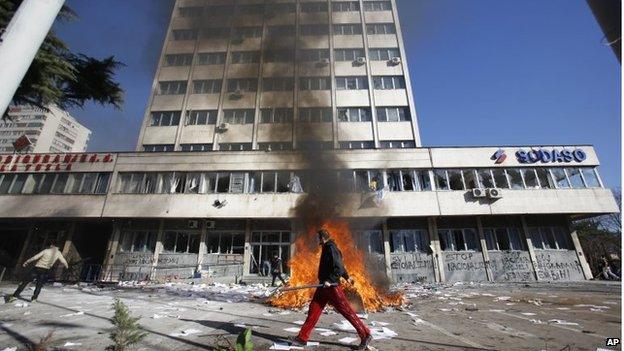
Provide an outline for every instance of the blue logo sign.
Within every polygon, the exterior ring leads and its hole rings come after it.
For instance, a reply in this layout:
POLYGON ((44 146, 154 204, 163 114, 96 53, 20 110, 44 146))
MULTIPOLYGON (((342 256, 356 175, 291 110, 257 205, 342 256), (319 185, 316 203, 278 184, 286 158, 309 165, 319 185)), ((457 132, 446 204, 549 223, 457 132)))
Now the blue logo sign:
POLYGON ((575 162, 579 163, 585 161, 587 158, 587 154, 582 149, 568 150, 565 149, 561 150, 552 150, 541 149, 537 150, 529 150, 531 151, 520 150, 516 152, 516 156, 519 163, 526 164, 532 164, 540 162, 543 163, 568 163, 575 162))
POLYGON ((500 149, 490 158, 493 160, 495 160, 495 164, 502 164, 507 158, 507 156, 505 150, 501 149, 500 149))

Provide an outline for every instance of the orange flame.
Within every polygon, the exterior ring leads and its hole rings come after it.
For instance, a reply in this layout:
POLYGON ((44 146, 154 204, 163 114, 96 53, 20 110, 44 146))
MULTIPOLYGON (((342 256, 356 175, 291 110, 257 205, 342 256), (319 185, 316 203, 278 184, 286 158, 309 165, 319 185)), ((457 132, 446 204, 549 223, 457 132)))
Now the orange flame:
MULTIPOLYGON (((350 276, 356 281, 354 285, 343 282, 343 287, 347 293, 355 293, 360 296, 365 310, 369 312, 379 311, 390 306, 399 306, 403 304, 404 298, 402 294, 390 294, 383 292, 381 288, 373 285, 365 266, 365 257, 363 252, 357 249, 347 222, 343 221, 326 222, 322 227, 330 232, 332 238, 342 253, 345 267, 350 276)), ((317 272, 322 248, 318 244, 316 230, 313 228, 308 230, 307 234, 299 237, 295 242, 296 252, 289 262, 291 273, 290 286, 318 284, 317 272)), ((268 301, 272 306, 284 308, 301 308, 310 302, 314 293, 314 289, 306 289, 287 292, 272 298, 268 301)))

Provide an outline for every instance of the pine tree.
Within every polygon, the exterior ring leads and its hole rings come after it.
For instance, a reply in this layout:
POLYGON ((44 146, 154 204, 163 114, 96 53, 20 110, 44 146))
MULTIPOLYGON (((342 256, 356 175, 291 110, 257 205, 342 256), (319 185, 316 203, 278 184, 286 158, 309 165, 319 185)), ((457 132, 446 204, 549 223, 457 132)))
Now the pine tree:
POLYGON ((125 351, 131 346, 141 341, 147 334, 143 331, 141 326, 137 322, 140 318, 132 317, 126 305, 117 298, 114 302, 112 307, 115 313, 112 319, 112 323, 115 327, 109 336, 114 344, 107 347, 106 350, 111 351, 125 351))
MULTIPOLYGON (((112 56, 101 60, 77 53, 72 52, 63 41, 50 31, 39 50, 26 75, 20 85, 13 98, 12 103, 16 105, 26 104, 36 106, 45 110, 49 105, 55 104, 64 109, 72 107, 83 107, 86 102, 95 102, 103 105, 108 104, 120 109, 123 104, 124 94, 120 86, 113 78, 115 71, 123 65, 112 56)), ((0 31, 7 26, 22 0, 0 0, 0 31)), ((71 8, 64 6, 59 15, 58 19, 66 22, 75 19, 76 15, 71 8)), ((9 116, 5 112, 3 119, 9 116)))

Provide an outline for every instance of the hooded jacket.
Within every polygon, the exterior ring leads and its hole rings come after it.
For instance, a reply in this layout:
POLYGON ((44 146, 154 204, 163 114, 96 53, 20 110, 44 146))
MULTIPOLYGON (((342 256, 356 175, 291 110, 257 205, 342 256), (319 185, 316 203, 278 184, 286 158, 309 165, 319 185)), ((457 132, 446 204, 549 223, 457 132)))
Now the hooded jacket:
POLYGON ((320 283, 328 282, 331 284, 340 283, 340 277, 342 277, 348 281, 349 276, 344 266, 341 253, 332 239, 323 244, 318 273, 318 278, 320 283))

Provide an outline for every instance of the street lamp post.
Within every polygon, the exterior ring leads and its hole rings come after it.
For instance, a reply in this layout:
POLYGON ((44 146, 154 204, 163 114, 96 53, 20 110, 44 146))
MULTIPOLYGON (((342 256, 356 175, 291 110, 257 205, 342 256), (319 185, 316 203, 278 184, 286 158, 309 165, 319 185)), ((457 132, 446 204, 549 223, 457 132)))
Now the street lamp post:
POLYGON ((16 12, 0 38, 0 117, 4 114, 21 82, 26 74, 40 47, 53 24, 65 1, 66 0, 24 0, 16 12))

